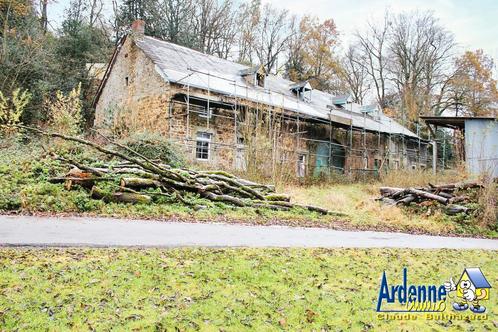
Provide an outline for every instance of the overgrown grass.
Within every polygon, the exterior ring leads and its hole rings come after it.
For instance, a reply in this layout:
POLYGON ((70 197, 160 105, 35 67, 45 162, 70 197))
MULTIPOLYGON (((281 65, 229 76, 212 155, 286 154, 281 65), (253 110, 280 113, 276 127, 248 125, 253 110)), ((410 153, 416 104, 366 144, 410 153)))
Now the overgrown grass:
MULTIPOLYGON (((379 183, 368 184, 352 183, 352 184, 308 186, 287 186, 282 189, 293 197, 295 201, 304 204, 313 204, 336 211, 345 213, 350 216, 349 223, 350 227, 361 229, 381 229, 393 231, 401 231, 417 233, 442 234, 462 234, 485 235, 491 237, 498 237, 498 222, 490 212, 490 217, 482 216, 482 208, 478 209, 476 214, 467 215, 461 214, 454 216, 449 216, 443 213, 441 208, 436 204, 420 207, 416 205, 408 208, 393 206, 388 206, 375 200, 379 195, 379 183), (490 218, 489 223, 482 223, 483 218, 490 218)), ((493 192, 496 196, 496 189, 485 189, 493 192)))
MULTIPOLYGON (((106 216, 138 218, 172 218, 202 221, 245 221, 255 223, 293 222, 304 221, 317 225, 330 224, 337 219, 332 216, 324 216, 317 213, 301 209, 294 209, 290 211, 276 211, 260 208, 238 208, 222 203, 209 201, 192 194, 184 197, 194 203, 208 208, 199 210, 160 196, 155 196, 152 204, 137 204, 133 205, 116 203, 104 203, 103 201, 91 199, 89 193, 83 189, 76 187, 70 191, 66 190, 62 184, 49 183, 48 178, 64 175, 68 170, 67 166, 52 158, 48 153, 35 144, 25 145, 19 144, 7 149, 0 149, 0 212, 34 213, 82 213, 106 216)), ((95 155, 85 150, 75 150, 70 146, 65 146, 64 151, 68 154, 76 154, 73 158, 79 160, 86 160, 95 159, 95 155)), ((116 189, 119 185, 118 178, 115 183, 109 182, 98 185, 105 190, 116 189)))
POLYGON ((438 171, 437 174, 433 174, 432 170, 394 170, 382 175, 380 181, 384 186, 401 187, 427 186, 429 182, 433 184, 452 183, 463 181, 469 179, 469 176, 464 169, 459 167, 460 168, 442 171, 438 171))
POLYGON ((283 330, 330 331, 401 331, 492 330, 498 310, 498 297, 492 292, 489 301, 482 302, 488 309, 488 321, 457 320, 426 321, 423 314, 414 314, 419 318, 413 321, 379 321, 375 310, 382 273, 385 269, 390 284, 402 283, 402 268, 408 267, 408 284, 442 284, 452 277, 456 281, 464 268, 477 266, 481 268, 491 285, 498 284, 497 252, 487 251, 365 249, 221 249, 131 250, 115 249, 0 249, 0 327, 6 330, 135 330, 276 331, 283 330))
MULTIPOLYGON (((42 213, 51 214, 55 213, 82 214, 118 217, 190 220, 201 221, 241 222, 260 224, 282 224, 396 231, 437 234, 466 234, 498 237, 496 220, 481 222, 482 218, 492 218, 496 204, 496 190, 489 189, 480 199, 489 210, 481 209, 478 216, 468 216, 462 215, 450 217, 433 207, 404 209, 397 207, 388 207, 374 200, 378 195, 379 185, 400 186, 409 186, 425 185, 429 182, 438 183, 463 179, 451 173, 441 175, 437 178, 432 178, 427 172, 418 174, 392 173, 385 178, 383 183, 348 183, 332 184, 326 181, 319 185, 279 185, 277 190, 291 195, 294 202, 319 206, 348 214, 349 218, 330 216, 325 216, 300 209, 289 211, 273 211, 265 209, 238 208, 221 203, 214 203, 194 196, 186 197, 191 201, 209 207, 200 211, 156 195, 153 204, 146 205, 142 204, 130 205, 104 202, 90 198, 88 192, 80 188, 69 191, 65 190, 62 184, 51 184, 46 181, 51 177, 63 175, 69 168, 56 160, 34 143, 27 145, 20 144, 7 148, 0 149, 0 211, 33 214, 42 213)), ((69 145, 63 147, 66 153, 76 154, 75 159, 91 160, 97 156, 86 150, 69 145)), ((100 186, 117 186, 118 182, 105 184, 100 186)))

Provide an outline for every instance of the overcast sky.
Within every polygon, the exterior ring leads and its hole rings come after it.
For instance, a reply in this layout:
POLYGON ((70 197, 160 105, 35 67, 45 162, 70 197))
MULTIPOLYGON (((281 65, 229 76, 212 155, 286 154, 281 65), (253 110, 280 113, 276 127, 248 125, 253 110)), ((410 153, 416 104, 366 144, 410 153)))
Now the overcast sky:
MULTIPOLYGON (((498 58, 498 0, 270 0, 263 0, 263 2, 270 2, 276 7, 288 9, 291 13, 300 15, 307 14, 316 15, 322 19, 333 18, 340 32, 343 45, 347 43, 353 33, 364 26, 366 21, 382 18, 386 9, 396 12, 415 10, 430 10, 438 17, 446 28, 454 33, 456 40, 462 49, 476 49, 481 48, 495 59, 495 65, 498 58)), ((49 18, 55 27, 71 0, 54 0, 49 11, 49 18)), ((109 13, 111 8, 111 0, 105 0, 109 13)))
POLYGON ((281 8, 285 8, 294 13, 306 13, 315 15, 323 19, 333 18, 342 36, 342 40, 346 43, 354 32, 364 26, 366 21, 382 18, 386 10, 389 9, 394 12, 411 11, 409 10, 433 11, 447 29, 454 33, 456 40, 463 49, 476 49, 481 48, 495 59, 498 59, 498 0, 274 0, 270 1, 264 0, 264 2, 269 2, 281 8))

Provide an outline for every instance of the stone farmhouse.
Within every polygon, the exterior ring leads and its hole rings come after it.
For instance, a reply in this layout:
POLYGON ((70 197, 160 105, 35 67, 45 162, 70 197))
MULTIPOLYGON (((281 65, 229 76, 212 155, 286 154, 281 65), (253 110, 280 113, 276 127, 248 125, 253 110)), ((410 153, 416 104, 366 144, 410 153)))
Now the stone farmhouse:
POLYGON ((120 40, 108 65, 94 101, 96 126, 98 130, 118 132, 148 131, 160 133, 179 145, 192 161, 226 169, 245 169, 251 165, 272 173, 276 167, 283 167, 298 176, 314 175, 332 171, 349 174, 357 172, 366 173, 399 168, 425 168, 429 161, 427 151, 428 142, 384 114, 375 106, 366 106, 353 103, 348 96, 336 96, 313 89, 308 82, 294 82, 266 72, 263 66, 250 67, 144 35, 144 21, 133 22, 131 32, 120 40))

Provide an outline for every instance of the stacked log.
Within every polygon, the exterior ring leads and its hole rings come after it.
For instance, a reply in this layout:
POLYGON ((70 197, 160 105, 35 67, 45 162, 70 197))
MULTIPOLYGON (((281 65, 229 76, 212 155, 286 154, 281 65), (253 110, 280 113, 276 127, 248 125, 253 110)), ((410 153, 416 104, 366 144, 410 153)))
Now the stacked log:
POLYGON ((476 182, 462 182, 457 183, 437 185, 430 184, 426 187, 411 187, 407 188, 387 187, 382 187, 379 189, 382 196, 378 199, 387 204, 394 205, 408 205, 412 203, 419 204, 426 202, 436 202, 446 206, 445 210, 447 214, 467 213, 470 209, 467 207, 455 203, 460 203, 469 201, 469 196, 465 195, 466 190, 474 188, 482 188, 483 184, 476 182))
POLYGON ((332 214, 338 216, 345 216, 344 214, 327 210, 316 206, 291 203, 289 195, 275 193, 275 186, 257 183, 237 177, 230 173, 222 171, 200 171, 183 168, 175 168, 156 160, 152 160, 129 148, 113 141, 109 140, 111 144, 120 148, 115 150, 81 138, 53 132, 47 132, 34 127, 20 126, 24 129, 32 131, 46 136, 59 138, 88 146, 113 159, 117 158, 119 162, 93 166, 61 156, 53 156, 72 167, 66 176, 49 179, 53 183, 65 183, 65 188, 70 189, 75 185, 88 189, 92 198, 101 199, 107 202, 139 203, 146 204, 151 203, 153 195, 167 196, 175 200, 188 205, 193 205, 196 209, 201 208, 184 197, 185 193, 193 193, 202 198, 215 202, 221 202, 239 207, 251 207, 285 211, 294 208, 301 208, 324 214, 332 214), (118 190, 109 194, 100 188, 100 183, 107 181, 120 183, 118 190))

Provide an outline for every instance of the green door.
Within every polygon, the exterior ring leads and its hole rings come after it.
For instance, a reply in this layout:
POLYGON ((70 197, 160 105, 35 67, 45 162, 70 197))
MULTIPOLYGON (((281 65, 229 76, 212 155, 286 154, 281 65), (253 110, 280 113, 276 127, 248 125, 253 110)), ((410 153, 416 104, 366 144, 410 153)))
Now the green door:
POLYGON ((329 172, 329 144, 327 143, 320 143, 317 145, 316 154, 316 162, 314 172, 314 176, 318 176, 323 173, 328 174, 329 172))
POLYGON ((313 175, 318 176, 324 173, 329 175, 330 168, 334 171, 342 173, 344 169, 345 157, 345 151, 343 147, 337 144, 331 144, 323 142, 317 145, 316 154, 316 161, 314 170, 313 175), (332 158, 329 160, 330 152, 332 158), (332 151, 330 151, 330 146, 332 147, 332 151), (329 167, 331 163, 332 167, 329 167))
POLYGON ((345 150, 342 146, 337 143, 333 144, 332 145, 332 163, 331 161, 332 167, 333 165, 332 170, 336 172, 343 173, 344 171, 345 161, 346 155, 345 150))

